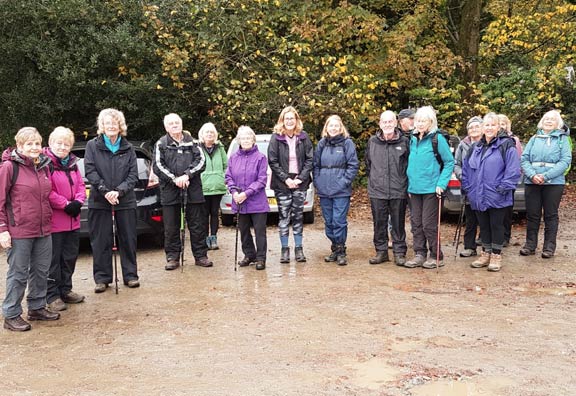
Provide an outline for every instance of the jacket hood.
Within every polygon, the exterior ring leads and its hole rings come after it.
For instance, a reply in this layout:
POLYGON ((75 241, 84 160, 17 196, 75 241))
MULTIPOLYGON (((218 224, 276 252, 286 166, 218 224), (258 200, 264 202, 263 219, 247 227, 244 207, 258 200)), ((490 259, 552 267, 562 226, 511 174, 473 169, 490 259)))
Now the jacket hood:
MULTIPOLYGON (((34 165, 31 159, 22 156, 18 153, 16 148, 10 147, 5 150, 2 154, 2 161, 6 161, 10 160, 18 163, 25 166, 32 166, 34 165)), ((37 163, 36 168, 40 169, 48 165, 52 161, 45 155, 40 153, 38 165, 37 163)))
POLYGON ((397 143, 403 134, 397 129, 395 129, 393 135, 392 139, 386 140, 382 131, 383 130, 378 130, 376 133, 377 141, 380 143, 392 144, 397 143))
POLYGON ((344 135, 341 134, 333 137, 331 137, 327 136, 325 139, 327 145, 336 145, 341 144, 344 140, 345 142, 346 138, 344 135))
POLYGON ((569 128, 565 127, 567 128, 567 130, 563 129, 556 129, 547 134, 542 130, 540 128, 537 132, 536 136, 540 138, 559 137, 563 135, 569 136, 569 128))
POLYGON ((246 150, 239 148, 238 153, 240 155, 249 155, 255 152, 255 151, 259 151, 258 147, 255 143, 253 146, 253 147, 247 150, 246 150))
MULTIPOLYGON (((299 134, 295 135, 298 139, 299 140, 305 140, 307 136, 307 135, 305 131, 301 131, 299 134)), ((276 133, 276 138, 281 141, 286 142, 286 135, 276 133)))
POLYGON ((69 160, 67 165, 63 166, 59 159, 52 151, 49 147, 47 147, 43 149, 44 156, 45 154, 51 160, 53 164, 55 169, 72 169, 77 163, 79 159, 74 154, 70 153, 69 156, 69 160))

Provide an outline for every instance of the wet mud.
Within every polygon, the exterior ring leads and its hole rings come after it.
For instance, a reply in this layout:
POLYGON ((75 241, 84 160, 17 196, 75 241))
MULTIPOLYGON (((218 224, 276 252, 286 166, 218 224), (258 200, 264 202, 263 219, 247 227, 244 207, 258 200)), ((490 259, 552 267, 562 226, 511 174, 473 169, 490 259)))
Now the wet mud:
MULTIPOLYGON (((494 273, 468 267, 473 258, 454 258, 454 223, 444 222, 442 230, 446 266, 438 270, 404 269, 390 262, 379 265, 367 264, 372 253, 372 222, 363 220, 350 224, 348 249, 350 265, 343 267, 322 261, 329 249, 321 220, 305 228, 306 263, 279 264, 279 243, 275 226, 268 227, 269 252, 266 271, 256 271, 254 266, 234 270, 234 228, 221 229, 219 239, 221 249, 210 253, 214 268, 195 267, 189 251, 184 271, 164 271, 164 251, 141 242, 138 256, 142 288, 129 289, 121 284, 118 296, 111 289, 94 295, 89 248, 82 250, 74 280, 76 290, 88 296, 84 303, 70 306, 59 321, 48 323, 32 322, 33 329, 23 334, 0 330, 0 395, 267 395, 324 395, 507 396, 574 395, 576 388, 576 337, 573 332, 576 321, 576 271, 574 239, 575 220, 562 219, 557 256, 547 261, 537 255, 526 258, 518 255, 524 229, 515 226, 513 244, 505 250, 502 272, 494 273)), ((0 259, 4 279, 6 263, 3 252, 0 259)), ((2 281, 0 293, 3 297, 5 285, 2 281)))

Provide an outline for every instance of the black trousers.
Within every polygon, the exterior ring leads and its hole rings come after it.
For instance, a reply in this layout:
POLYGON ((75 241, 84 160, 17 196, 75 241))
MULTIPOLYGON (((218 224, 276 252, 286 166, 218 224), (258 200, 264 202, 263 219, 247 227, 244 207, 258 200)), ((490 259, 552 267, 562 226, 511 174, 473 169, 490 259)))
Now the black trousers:
MULTIPOLYGON (((189 232, 192 253, 195 259, 206 257, 208 248, 206 243, 207 231, 207 217, 205 203, 189 204, 186 205, 186 213, 185 217, 189 232)), ((171 205, 163 206, 163 215, 165 235, 165 252, 167 260, 179 260, 182 245, 180 229, 181 225, 181 206, 179 205, 171 205)))
MULTIPOLYGON (((413 247, 416 254, 426 257, 429 250, 429 257, 435 259, 437 254, 437 248, 439 205, 439 200, 434 192, 431 194, 411 194, 410 199, 411 223, 413 238, 413 247)), ((443 253, 441 249, 440 250, 438 259, 443 260, 443 253)))
POLYGON ((504 237, 504 218, 508 209, 507 207, 505 208, 491 208, 485 211, 477 211, 476 213, 480 230, 480 235, 483 246, 483 250, 490 252, 500 253, 503 247, 504 237))
POLYGON ((208 218, 207 224, 211 228, 206 230, 207 235, 216 236, 219 228, 219 212, 221 199, 223 195, 222 194, 218 195, 212 195, 204 196, 205 200, 206 211, 208 218))
POLYGON ((527 226, 525 247, 531 250, 535 250, 538 245, 538 236, 541 218, 543 213, 544 221, 544 241, 542 250, 554 253, 556 249, 556 242, 559 223, 558 210, 564 189, 564 185, 540 185, 526 184, 525 189, 527 226))
POLYGON ((478 224, 478 222, 476 214, 469 204, 464 205, 465 226, 464 237, 464 248, 467 249, 476 250, 476 239, 478 224))
POLYGON ((405 255, 407 251, 405 225, 405 219, 407 203, 407 199, 395 199, 389 200, 374 198, 370 198, 371 208, 373 220, 373 243, 377 252, 387 252, 388 246, 388 220, 390 216, 391 230, 391 234, 393 245, 393 253, 396 255, 405 255))
POLYGON ((48 279, 47 302, 50 303, 57 299, 69 293, 72 289, 72 277, 75 270, 79 249, 79 230, 52 233, 52 259, 50 267, 48 279))
MULTIPOLYGON (((112 214, 110 210, 100 209, 90 209, 88 212, 88 224, 93 257, 93 272, 95 283, 112 283, 113 279, 113 243, 112 214)), ((117 246, 121 262, 122 278, 123 282, 138 280, 136 255, 137 241, 137 234, 136 227, 137 225, 136 208, 119 210, 115 212, 117 246)))
POLYGON ((242 250, 245 256, 253 260, 262 261, 266 262, 267 244, 266 227, 267 217, 267 213, 253 213, 249 214, 240 214, 238 220, 238 225, 240 233, 242 250), (251 232, 251 227, 254 228, 256 246, 254 242, 251 232))

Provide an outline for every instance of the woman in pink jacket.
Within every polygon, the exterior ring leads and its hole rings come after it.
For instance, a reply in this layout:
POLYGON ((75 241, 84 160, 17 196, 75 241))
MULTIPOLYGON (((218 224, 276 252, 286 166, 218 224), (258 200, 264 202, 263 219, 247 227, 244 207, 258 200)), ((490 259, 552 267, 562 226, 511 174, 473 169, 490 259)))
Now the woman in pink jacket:
POLYGON ((44 154, 52 160, 52 190, 50 194, 50 204, 53 210, 52 221, 52 259, 50 267, 48 281, 47 300, 49 309, 53 311, 61 311, 66 309, 68 304, 80 303, 84 300, 84 296, 72 291, 72 276, 74 272, 79 249, 80 212, 86 197, 86 188, 81 174, 77 166, 78 158, 69 152, 74 144, 74 134, 70 129, 63 127, 56 127, 49 137, 49 148, 44 148, 44 154))

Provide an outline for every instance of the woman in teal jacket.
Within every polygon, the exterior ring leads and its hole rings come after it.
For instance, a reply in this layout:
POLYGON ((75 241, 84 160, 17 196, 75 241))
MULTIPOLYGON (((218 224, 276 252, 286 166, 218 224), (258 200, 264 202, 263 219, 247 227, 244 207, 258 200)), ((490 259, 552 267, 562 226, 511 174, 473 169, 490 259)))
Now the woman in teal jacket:
POLYGON ((213 250, 218 249, 217 237, 217 233, 219 225, 219 210, 221 198, 227 191, 224 179, 225 172, 227 167, 227 156, 223 144, 218 141, 218 133, 213 123, 205 123, 199 131, 198 135, 201 149, 204 151, 205 163, 205 169, 201 175, 202 186, 208 218, 207 224, 209 228, 206 240, 208 249, 213 250))
POLYGON ((418 109, 415 115, 415 131, 411 139, 407 172, 410 201, 411 226, 413 237, 413 246, 416 256, 403 265, 408 268, 422 267, 429 269, 443 265, 443 252, 439 250, 437 238, 438 229, 439 203, 441 196, 446 189, 454 167, 454 159, 447 140, 439 133, 435 111, 430 105, 418 109), (433 139, 437 139, 438 155, 442 161, 443 165, 436 158, 432 143, 433 139), (428 260, 426 259, 428 251, 430 252, 428 260))
POLYGON ((526 256, 534 254, 538 243, 538 234, 542 212, 544 217, 544 240, 541 257, 547 259, 553 257, 556 249, 556 241, 559 222, 558 209, 563 194, 565 182, 565 173, 572 161, 572 150, 570 145, 568 128, 564 129, 564 123, 558 111, 553 110, 546 113, 539 122, 537 133, 530 139, 523 152, 521 159, 521 164, 524 174, 527 224, 525 244, 520 251, 520 255, 526 256))

